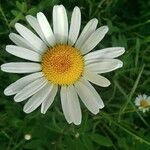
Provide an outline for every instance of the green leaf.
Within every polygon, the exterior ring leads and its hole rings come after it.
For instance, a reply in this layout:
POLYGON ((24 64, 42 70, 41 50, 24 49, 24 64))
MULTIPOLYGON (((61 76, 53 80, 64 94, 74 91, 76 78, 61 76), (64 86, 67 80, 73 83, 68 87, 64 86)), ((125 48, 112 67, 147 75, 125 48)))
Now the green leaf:
POLYGON ((19 3, 21 2, 16 1, 16 6, 21 12, 25 13, 27 10, 27 4, 25 2, 19 3))
POLYGON ((86 133, 82 138, 83 143, 87 150, 94 150, 94 148, 91 138, 89 136, 88 137, 86 133))
POLYGON ((29 142, 24 145, 24 148, 28 149, 32 149, 33 150, 37 149, 38 148, 36 147, 41 148, 43 144, 41 140, 33 140, 29 142))
POLYGON ((111 140, 109 138, 102 135, 96 134, 97 133, 93 133, 89 135, 92 141, 93 141, 100 145, 109 147, 113 145, 111 140))
POLYGON ((27 11, 27 14, 32 15, 36 15, 36 14, 38 11, 39 10, 35 7, 32 8, 27 11))
POLYGON ((20 20, 24 20, 24 17, 22 13, 18 13, 18 15, 11 21, 9 25, 11 26, 9 27, 14 27, 15 23, 19 21, 20 20))
POLYGON ((16 7, 20 10, 22 8, 22 4, 18 1, 16 1, 16 7))
POLYGON ((21 11, 13 10, 11 12, 15 17, 18 16, 18 15, 20 12, 21 11))
POLYGON ((128 145, 126 141, 126 138, 119 138, 118 141, 118 146, 121 148, 129 149, 128 145))

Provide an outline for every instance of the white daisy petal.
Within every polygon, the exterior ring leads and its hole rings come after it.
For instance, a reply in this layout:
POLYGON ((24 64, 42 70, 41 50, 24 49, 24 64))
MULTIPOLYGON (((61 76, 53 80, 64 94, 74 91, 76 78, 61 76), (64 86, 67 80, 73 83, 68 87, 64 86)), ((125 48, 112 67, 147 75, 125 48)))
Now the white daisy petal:
POLYGON ((38 53, 29 49, 13 45, 7 45, 6 47, 6 51, 11 54, 21 58, 33 61, 40 62, 41 60, 41 55, 38 53))
POLYGON ((20 102, 23 101, 36 93, 45 86, 48 81, 44 79, 46 78, 43 77, 41 78, 40 78, 31 83, 26 86, 19 92, 15 95, 14 99, 16 102, 20 102))
POLYGON ((32 32, 27 28, 19 23, 17 23, 16 22, 15 27, 18 32, 22 36, 31 44, 35 51, 39 52, 40 53, 46 52, 44 51, 48 49, 45 43, 38 37, 32 32))
POLYGON ((143 98, 146 99, 147 99, 147 95, 145 94, 143 94, 143 98))
POLYGON ((87 38, 87 40, 85 42, 80 48, 82 54, 85 54, 92 50, 104 37, 105 35, 108 31, 108 27, 107 26, 103 26, 99 28, 95 31, 95 32, 91 34, 89 38, 87 38))
POLYGON ((72 14, 70 27, 68 40, 68 44, 70 45, 74 45, 74 44, 76 41, 79 34, 81 22, 81 13, 79 8, 77 7, 75 7, 72 14))
POLYGON ((30 25, 36 32, 44 42, 48 45, 48 44, 42 31, 38 21, 37 18, 30 15, 28 15, 27 14, 26 19, 30 25))
POLYGON ((100 110, 101 109, 105 106, 104 105, 103 101, 100 96, 95 89, 87 80, 82 77, 80 80, 80 82, 82 82, 85 86, 86 84, 86 86, 92 93, 94 95, 95 99, 99 105, 100 110))
POLYGON ((14 73, 29 73, 36 72, 41 70, 41 65, 37 63, 23 62, 13 62, 11 63, 6 63, 2 65, 1 66, 1 70, 5 72, 14 73))
POLYGON ((25 113, 29 113, 33 111, 42 104, 49 94, 51 90, 51 87, 49 83, 47 83, 44 87, 31 97, 28 101, 24 106, 23 110, 25 113))
POLYGON ((140 102, 136 101, 135 104, 136 106, 140 106, 140 102))
POLYGON ((15 82, 11 84, 4 90, 4 94, 8 96, 13 95, 17 93, 30 83, 39 78, 43 76, 43 73, 41 72, 37 72, 39 73, 34 73, 21 78, 15 82))
POLYGON ((53 28, 57 43, 65 43, 67 42, 68 34, 68 20, 67 16, 66 11, 63 5, 57 5, 53 7, 53 28))
POLYGON ((108 58, 115 58, 121 55, 125 52, 125 49, 122 47, 109 47, 111 48, 106 48, 99 50, 89 53, 88 54, 84 56, 85 61, 87 61, 93 59, 99 59, 103 58, 101 59, 108 58))
POLYGON ((50 25, 47 19, 43 13, 41 12, 40 11, 37 15, 37 19, 41 28, 42 31, 44 35, 46 40, 49 44, 49 46, 54 46, 56 43, 55 37, 52 30, 50 25))
POLYGON ((81 110, 79 102, 78 96, 73 85, 71 85, 67 87, 67 100, 69 104, 68 105, 69 108, 68 108, 70 116, 72 121, 75 125, 79 125, 81 122, 81 110))
POLYGON ((83 77, 90 81, 91 82, 102 87, 108 87, 110 85, 110 81, 106 78, 93 72, 86 70, 84 73, 83 77))
POLYGON ((82 101, 89 110, 90 111, 94 114, 97 114, 99 111, 99 105, 96 99, 96 98, 89 88, 81 82, 79 81, 75 83, 75 87, 78 94, 82 101))
POLYGON ((123 65, 122 61, 121 61, 117 59, 105 59, 103 60, 102 58, 102 61, 91 63, 90 64, 86 64, 85 68, 90 71, 92 71, 96 73, 103 73, 110 72, 117 69, 122 67, 123 65))
POLYGON ((81 47, 87 39, 95 30, 97 26, 98 22, 98 20, 94 18, 95 19, 90 20, 86 25, 82 31, 78 39, 77 40, 76 44, 75 45, 76 48, 80 49, 81 47))
POLYGON ((138 95, 139 100, 140 99, 143 99, 143 95, 138 95))
POLYGON ((53 102, 58 90, 58 86, 56 85, 51 85, 51 88, 49 93, 47 97, 43 103, 42 104, 41 109, 41 113, 45 114, 46 112, 53 102))
POLYGON ((71 117, 69 111, 69 102, 67 98, 67 90, 66 86, 62 86, 61 89, 60 93, 61 97, 61 103, 63 112, 66 119, 69 124, 72 123, 71 117))
POLYGON ((145 109, 141 109, 143 112, 144 113, 148 110, 145 109))
POLYGON ((140 105, 141 98, 138 97, 140 96, 136 97, 135 101, 135 105, 137 106, 141 106, 140 105))
POLYGON ((25 39, 19 35, 15 33, 11 33, 10 32, 9 37, 11 40, 12 41, 17 45, 21 47, 24 47, 25 48, 34 50, 33 46, 25 39))

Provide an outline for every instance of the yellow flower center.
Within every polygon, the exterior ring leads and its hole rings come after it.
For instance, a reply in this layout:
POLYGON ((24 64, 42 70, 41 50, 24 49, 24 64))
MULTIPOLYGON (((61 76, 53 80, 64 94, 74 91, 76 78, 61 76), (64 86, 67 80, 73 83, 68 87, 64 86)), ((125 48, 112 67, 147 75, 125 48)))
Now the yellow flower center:
POLYGON ((143 100, 145 99, 141 100, 140 105, 141 107, 145 108, 149 106, 149 102, 148 104, 147 100, 143 100))
POLYGON ((63 44, 58 44, 60 45, 56 45, 48 50, 43 56, 42 59, 42 70, 45 75, 46 78, 51 82, 55 84, 63 85, 67 85, 74 84, 81 76, 83 72, 84 66, 84 60, 78 49, 75 48, 71 46, 63 44))

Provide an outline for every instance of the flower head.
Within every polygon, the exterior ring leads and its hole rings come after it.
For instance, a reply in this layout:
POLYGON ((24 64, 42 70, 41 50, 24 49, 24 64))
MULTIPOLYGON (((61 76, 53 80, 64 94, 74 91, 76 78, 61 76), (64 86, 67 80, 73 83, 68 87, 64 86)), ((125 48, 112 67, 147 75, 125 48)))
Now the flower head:
POLYGON ((24 137, 24 139, 28 141, 29 140, 31 140, 32 136, 29 134, 25 134, 24 137))
POLYGON ((67 14, 63 5, 58 5, 53 7, 53 30, 51 27, 47 19, 43 13, 39 12, 36 17, 30 15, 26 16, 28 22, 35 32, 35 33, 19 23, 14 24, 18 34, 14 33, 10 33, 9 38, 17 45, 10 45, 6 46, 6 51, 18 57, 28 60, 33 62, 13 62, 4 64, 0 67, 3 71, 13 73, 32 73, 20 79, 8 86, 4 91, 5 95, 15 95, 14 99, 16 102, 20 102, 29 99, 23 108, 24 112, 29 113, 33 111, 41 105, 41 113, 45 114, 46 112, 53 102, 58 91, 58 87, 60 87, 61 102, 64 115, 68 123, 80 124, 82 116, 79 101, 79 97, 87 108, 94 114, 96 114, 105 106, 101 98, 90 82, 91 82, 102 87, 106 87, 110 85, 110 81, 100 74, 109 72, 122 67, 123 63, 116 58, 124 53, 124 47, 114 47, 106 48, 92 52, 90 52, 104 37, 108 30, 108 26, 102 26, 97 29, 98 20, 94 18, 87 23, 80 34, 81 14, 79 7, 74 8, 71 18, 70 26, 69 28, 67 14))
POLYGON ((148 96, 144 94, 142 95, 138 95, 138 97, 136 97, 135 101, 135 105, 138 106, 139 110, 140 110, 144 113, 147 111, 149 111, 150 105, 150 96, 148 96))

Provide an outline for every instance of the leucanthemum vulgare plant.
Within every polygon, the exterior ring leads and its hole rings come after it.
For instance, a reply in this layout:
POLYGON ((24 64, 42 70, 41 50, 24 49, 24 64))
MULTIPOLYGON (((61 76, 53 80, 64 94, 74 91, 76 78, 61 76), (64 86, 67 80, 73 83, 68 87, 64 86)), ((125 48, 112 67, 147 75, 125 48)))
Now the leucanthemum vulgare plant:
POLYGON ((91 113, 96 114, 105 106, 100 96, 91 84, 92 83, 102 87, 106 87, 110 85, 110 81, 100 74, 115 70, 123 66, 123 62, 115 58, 123 54, 125 50, 123 47, 114 47, 106 48, 92 52, 90 52, 104 37, 108 30, 108 26, 102 26, 97 29, 98 20, 94 18, 87 23, 80 34, 81 18, 81 13, 79 8, 75 7, 71 16, 70 27, 69 26, 67 15, 64 6, 60 5, 53 6, 53 31, 47 19, 43 13, 39 12, 36 17, 28 15, 26 18, 31 27, 35 30, 36 34, 31 31, 27 28, 19 23, 14 24, 19 35, 15 33, 10 33, 9 38, 17 45, 10 45, 6 46, 6 51, 18 57, 28 60, 33 62, 14 62, 3 64, 1 67, 2 71, 12 73, 31 73, 8 86, 4 91, 6 96, 14 95, 15 102, 20 102, 28 99, 28 101, 23 108, 24 112, 29 113, 33 111, 41 105, 41 113, 45 114, 48 109, 53 102, 59 87, 60 89, 61 102, 64 115, 68 123, 73 123, 77 125, 81 124, 82 117, 79 99, 79 97, 91 113))
POLYGON ((148 111, 149 111, 150 105, 150 96, 148 96, 145 94, 141 95, 138 95, 135 100, 135 104, 138 108, 138 109, 144 113, 148 111))

